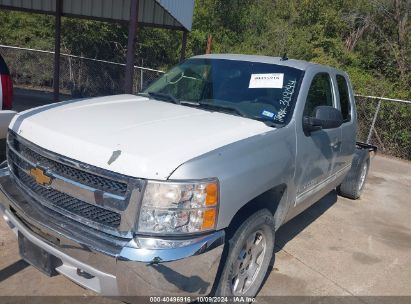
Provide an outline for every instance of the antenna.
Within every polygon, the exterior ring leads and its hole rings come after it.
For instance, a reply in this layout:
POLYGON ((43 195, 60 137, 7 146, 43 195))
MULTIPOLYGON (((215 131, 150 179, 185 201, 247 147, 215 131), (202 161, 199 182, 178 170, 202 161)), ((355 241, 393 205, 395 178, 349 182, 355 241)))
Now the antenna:
POLYGON ((287 53, 284 53, 280 60, 283 61, 284 61, 288 60, 287 53))

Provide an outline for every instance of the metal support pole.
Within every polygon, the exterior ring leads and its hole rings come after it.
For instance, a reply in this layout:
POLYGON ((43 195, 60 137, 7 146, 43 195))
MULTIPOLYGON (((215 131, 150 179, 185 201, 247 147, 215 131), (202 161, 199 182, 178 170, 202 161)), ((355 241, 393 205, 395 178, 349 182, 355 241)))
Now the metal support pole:
POLYGON ((62 8, 62 4, 63 0, 58 0, 56 1, 55 24, 55 42, 54 61, 54 65, 53 88, 53 96, 54 102, 58 102, 59 100, 60 95, 59 91, 60 77, 60 60, 61 38, 61 22, 62 8))
POLYGON ((188 32, 187 31, 183 31, 182 40, 182 45, 181 52, 180 61, 183 61, 185 59, 186 53, 187 37, 188 32))
POLYGON ((135 52, 135 48, 137 37, 136 38, 138 19, 138 14, 139 0, 131 0, 130 11, 130 17, 128 33, 128 42, 126 62, 125 81, 125 85, 124 90, 126 94, 131 94, 133 90, 133 84, 134 66, 135 52))
POLYGON ((379 100, 375 113, 373 119, 369 132, 366 143, 370 143, 371 138, 372 134, 372 132, 374 128, 376 122, 376 118, 377 119, 381 104, 381 100, 379 100))
POLYGON ((140 91, 143 91, 144 85, 144 73, 143 69, 140 69, 140 91))

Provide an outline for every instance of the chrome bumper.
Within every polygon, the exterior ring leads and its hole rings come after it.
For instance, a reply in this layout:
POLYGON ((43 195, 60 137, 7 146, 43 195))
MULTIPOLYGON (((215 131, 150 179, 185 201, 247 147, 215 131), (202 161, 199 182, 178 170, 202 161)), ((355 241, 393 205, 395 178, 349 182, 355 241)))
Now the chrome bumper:
POLYGON ((126 241, 118 241, 116 246, 101 246, 90 238, 80 238, 81 232, 75 234, 68 224, 62 223, 59 227, 56 223, 48 222, 48 217, 30 208, 30 198, 21 191, 10 178, 7 167, 0 170, 0 213, 8 225, 15 233, 20 232, 30 241, 56 257, 62 262, 55 270, 80 285, 99 293, 112 296, 159 295, 181 295, 192 296, 209 294, 213 285, 222 254, 225 234, 221 231, 187 240, 173 242, 169 240, 149 239, 134 239, 126 241), (142 247, 143 243, 156 245, 142 247))

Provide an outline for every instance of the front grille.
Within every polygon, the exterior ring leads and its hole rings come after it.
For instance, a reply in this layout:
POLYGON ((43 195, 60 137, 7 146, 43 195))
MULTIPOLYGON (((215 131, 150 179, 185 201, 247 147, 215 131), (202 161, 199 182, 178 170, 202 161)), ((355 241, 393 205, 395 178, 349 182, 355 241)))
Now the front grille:
POLYGON ((48 169, 56 174, 77 182, 102 191, 122 196, 126 196, 127 187, 127 183, 120 182, 97 175, 86 172, 58 162, 43 156, 30 149, 19 141, 16 138, 12 133, 9 133, 9 144, 22 156, 32 162, 48 169))
MULTIPOLYGON (((121 212, 116 212, 116 209, 108 208, 110 209, 103 208, 94 203, 83 201, 73 192, 66 192, 60 188, 44 187, 36 182, 35 178, 31 176, 28 172, 34 165, 43 167, 56 176, 59 175, 83 185, 89 186, 95 189, 94 195, 103 193, 121 195, 122 198, 127 199, 127 183, 122 182, 81 170, 59 162, 57 157, 53 159, 46 157, 47 153, 41 154, 41 149, 31 144, 26 144, 25 141, 19 139, 16 135, 9 133, 8 140, 9 147, 7 153, 8 162, 12 173, 19 182, 19 186, 35 199, 35 201, 63 215, 71 218, 89 226, 94 227, 98 224, 111 229, 119 229, 121 222, 121 212)), ((125 176, 123 180, 128 180, 125 176)))
POLYGON ((94 205, 89 204, 53 189, 48 189, 37 184, 34 179, 16 166, 14 166, 13 171, 15 175, 26 187, 32 191, 42 199, 46 200, 47 203, 51 203, 55 207, 62 209, 71 213, 91 220, 98 223, 112 227, 117 227, 120 225, 121 217, 118 213, 104 209, 94 205))

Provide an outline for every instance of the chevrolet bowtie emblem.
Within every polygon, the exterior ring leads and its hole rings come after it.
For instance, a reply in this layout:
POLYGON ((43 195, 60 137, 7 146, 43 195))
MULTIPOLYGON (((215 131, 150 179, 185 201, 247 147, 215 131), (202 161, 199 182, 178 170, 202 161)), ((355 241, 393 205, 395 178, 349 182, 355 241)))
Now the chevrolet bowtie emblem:
POLYGON ((43 186, 46 186, 51 184, 52 178, 46 175, 45 174, 43 170, 39 168, 33 168, 31 169, 30 170, 30 175, 34 178, 37 183, 43 186))

